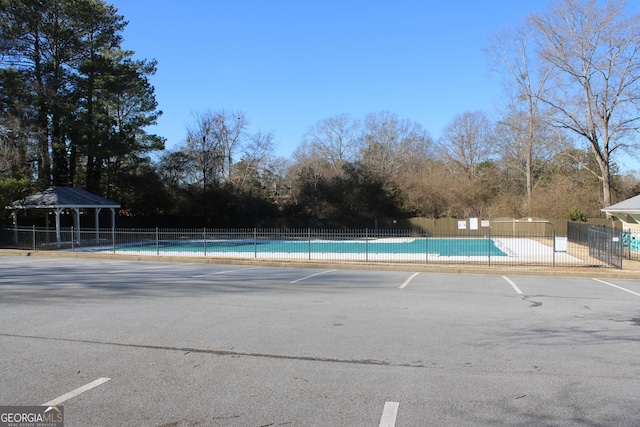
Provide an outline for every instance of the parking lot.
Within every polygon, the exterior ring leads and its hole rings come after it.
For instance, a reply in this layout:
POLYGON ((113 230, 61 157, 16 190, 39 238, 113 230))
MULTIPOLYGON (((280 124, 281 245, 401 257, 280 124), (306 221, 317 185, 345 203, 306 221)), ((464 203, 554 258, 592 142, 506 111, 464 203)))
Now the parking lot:
POLYGON ((80 259, 1 256, 0 261, 0 405, 64 405, 65 426, 291 426, 640 425, 640 280, 430 273, 426 272, 324 269, 80 259))

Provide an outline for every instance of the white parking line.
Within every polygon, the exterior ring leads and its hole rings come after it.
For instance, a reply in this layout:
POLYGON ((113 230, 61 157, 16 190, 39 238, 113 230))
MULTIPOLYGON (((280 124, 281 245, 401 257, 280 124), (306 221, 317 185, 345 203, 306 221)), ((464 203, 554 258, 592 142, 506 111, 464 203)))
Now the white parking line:
POLYGON ((399 288, 399 289, 403 289, 420 273, 415 273, 407 279, 399 288))
POLYGON ((623 287, 618 286, 614 284, 595 278, 592 279, 607 285, 624 291, 640 297, 640 293, 637 293, 633 291, 627 289, 623 287))
POLYGON ((296 280, 289 282, 291 283, 295 283, 314 277, 320 275, 325 274, 336 271, 334 268, 333 270, 329 270, 313 274, 296 280))
POLYGON ((111 274, 135 273, 136 273, 153 270, 166 269, 166 266, 162 265, 161 265, 156 266, 140 267, 137 266, 130 269, 121 270, 117 270, 109 272, 111 274))
POLYGON ((251 267, 249 268, 245 268, 229 270, 222 271, 211 273, 196 275, 193 276, 194 278, 203 277, 214 275, 230 273, 241 271, 250 270, 255 269, 260 267, 251 267))
POLYGON ((63 402, 79 395, 112 379, 103 377, 76 389, 70 392, 56 398, 52 400, 42 404, 41 406, 54 406, 58 405, 63 402))
POLYGON ((506 276, 502 276, 512 287, 515 291, 517 293, 520 295, 523 295, 523 293, 515 283, 507 277, 506 276))
POLYGON ((382 416, 378 427, 393 427, 395 426, 397 414, 399 406, 399 402, 385 402, 382 416))

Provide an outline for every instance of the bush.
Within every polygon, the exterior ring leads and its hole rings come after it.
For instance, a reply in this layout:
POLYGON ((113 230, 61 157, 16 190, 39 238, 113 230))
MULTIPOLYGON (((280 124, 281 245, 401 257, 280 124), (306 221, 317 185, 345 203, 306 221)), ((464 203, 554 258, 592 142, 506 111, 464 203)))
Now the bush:
POLYGON ((578 207, 573 207, 569 212, 568 216, 569 220, 579 222, 587 222, 587 217, 585 213, 578 207))

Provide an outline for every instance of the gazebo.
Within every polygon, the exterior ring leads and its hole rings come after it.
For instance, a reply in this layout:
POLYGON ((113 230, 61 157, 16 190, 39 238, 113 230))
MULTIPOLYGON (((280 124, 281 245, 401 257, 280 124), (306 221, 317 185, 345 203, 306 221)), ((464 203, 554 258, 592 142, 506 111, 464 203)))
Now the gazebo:
POLYGON ((622 222, 625 231, 632 231, 636 232, 640 231, 640 195, 630 198, 618 203, 602 209, 601 210, 607 214, 614 216, 622 222))
POLYGON ((29 209, 42 209, 55 212, 56 218, 56 237, 58 246, 60 246, 60 233, 61 225, 60 216, 63 211, 67 209, 74 211, 76 241, 80 243, 81 230, 80 225, 80 209, 95 209, 95 222, 96 240, 99 240, 99 213, 103 208, 107 208, 111 210, 111 224, 112 230, 115 226, 115 209, 119 209, 121 206, 115 202, 81 189, 72 187, 55 186, 47 189, 39 193, 31 195, 23 199, 11 203, 6 209, 12 210, 13 223, 16 230, 18 229, 18 211, 29 209))

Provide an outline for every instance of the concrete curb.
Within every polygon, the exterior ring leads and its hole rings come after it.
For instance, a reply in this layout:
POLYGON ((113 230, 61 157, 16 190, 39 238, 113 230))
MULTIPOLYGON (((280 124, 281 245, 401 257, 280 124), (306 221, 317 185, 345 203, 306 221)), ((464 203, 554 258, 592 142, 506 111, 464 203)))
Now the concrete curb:
POLYGON ((529 276, 564 277, 614 278, 623 279, 640 279, 640 270, 620 270, 603 268, 575 267, 570 268, 526 267, 510 267, 498 266, 494 267, 482 266, 450 266, 403 263, 349 262, 313 260, 284 260, 233 258, 220 258, 208 256, 168 256, 146 255, 131 255, 85 252, 43 251, 0 249, 0 256, 20 256, 42 258, 66 258, 116 260, 194 264, 237 265, 244 265, 291 268, 325 268, 349 270, 395 271, 460 274, 529 276))

